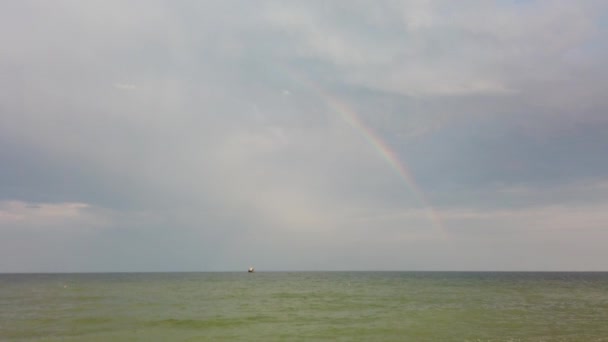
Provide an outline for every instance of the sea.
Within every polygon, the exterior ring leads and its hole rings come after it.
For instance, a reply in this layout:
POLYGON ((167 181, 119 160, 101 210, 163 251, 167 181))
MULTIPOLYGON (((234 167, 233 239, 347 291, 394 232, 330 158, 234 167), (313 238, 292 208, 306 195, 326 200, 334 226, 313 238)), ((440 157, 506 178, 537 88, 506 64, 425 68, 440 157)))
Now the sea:
POLYGON ((192 273, 0 274, 0 341, 348 341, 608 341, 608 273, 490 272, 261 272, 249 273, 245 272, 192 273))

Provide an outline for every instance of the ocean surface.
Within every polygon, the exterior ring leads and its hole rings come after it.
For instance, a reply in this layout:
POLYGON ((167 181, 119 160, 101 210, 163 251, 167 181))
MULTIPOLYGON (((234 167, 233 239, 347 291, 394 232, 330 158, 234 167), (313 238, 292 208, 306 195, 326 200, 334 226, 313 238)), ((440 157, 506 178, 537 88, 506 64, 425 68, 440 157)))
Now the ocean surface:
POLYGON ((242 272, 234 273, 12 274, 0 274, 0 341, 262 341, 292 340, 393 341, 608 341, 608 273, 381 272, 242 272))

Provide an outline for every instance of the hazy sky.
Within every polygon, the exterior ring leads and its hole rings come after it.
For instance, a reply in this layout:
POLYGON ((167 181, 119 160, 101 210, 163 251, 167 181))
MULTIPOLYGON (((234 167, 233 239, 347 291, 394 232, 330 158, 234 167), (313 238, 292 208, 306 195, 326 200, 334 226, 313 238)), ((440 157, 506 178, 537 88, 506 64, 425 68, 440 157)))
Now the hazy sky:
POLYGON ((0 5, 0 272, 131 271, 195 271, 246 270, 251 264, 260 270, 608 270, 608 7, 606 1, 248 1, 3 1, 0 5))

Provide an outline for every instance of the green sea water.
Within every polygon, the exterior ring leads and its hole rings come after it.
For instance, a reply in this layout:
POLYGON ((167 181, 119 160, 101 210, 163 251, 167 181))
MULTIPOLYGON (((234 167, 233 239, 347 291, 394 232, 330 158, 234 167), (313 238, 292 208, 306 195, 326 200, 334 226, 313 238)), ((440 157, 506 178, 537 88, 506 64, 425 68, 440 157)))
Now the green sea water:
POLYGON ((244 272, 240 273, 133 273, 111 274, 0 274, 0 340, 5 341, 268 341, 286 340, 399 341, 608 341, 608 273, 372 272, 244 272))

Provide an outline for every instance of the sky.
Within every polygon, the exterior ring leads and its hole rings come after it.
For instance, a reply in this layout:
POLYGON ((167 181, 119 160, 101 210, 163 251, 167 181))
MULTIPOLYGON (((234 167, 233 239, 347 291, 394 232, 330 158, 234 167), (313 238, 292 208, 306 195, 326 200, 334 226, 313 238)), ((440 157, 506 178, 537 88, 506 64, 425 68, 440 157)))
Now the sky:
POLYGON ((250 265, 259 270, 435 270, 608 271, 608 96, 608 4, 604 1, 398 1, 265 1, 234 0, 220 1, 23 1, 0 3, 0 272, 245 271, 250 265))

